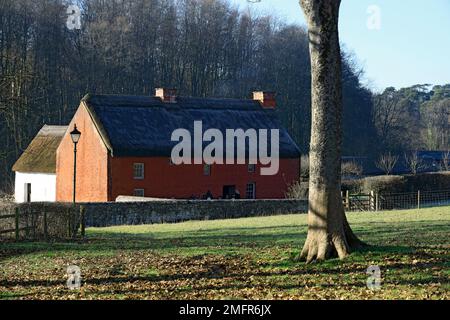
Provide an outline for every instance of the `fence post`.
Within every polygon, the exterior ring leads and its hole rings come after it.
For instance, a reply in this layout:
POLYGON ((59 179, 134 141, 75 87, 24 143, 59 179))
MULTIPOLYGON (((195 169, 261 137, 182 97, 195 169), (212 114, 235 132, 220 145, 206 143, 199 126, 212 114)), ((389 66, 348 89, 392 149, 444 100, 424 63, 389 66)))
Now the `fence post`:
POLYGON ((19 209, 17 206, 15 209, 15 240, 18 241, 19 239, 19 231, 20 233, 19 224, 19 209))
POLYGON ((417 208, 420 209, 420 190, 418 190, 417 197, 417 208))
POLYGON ((43 221, 44 227, 43 225, 44 236, 44 240, 47 241, 48 241, 48 234, 47 217, 47 210, 46 212, 45 207, 43 207, 43 221))
POLYGON ((379 209, 379 196, 378 191, 375 195, 375 211, 377 211, 378 213, 379 209))
POLYGON ((375 194, 373 190, 371 191, 370 192, 369 209, 371 211, 375 211, 375 194))
POLYGON ((349 190, 346 190, 346 200, 347 210, 350 210, 351 205, 350 204, 349 190))
POLYGON ((81 235, 83 239, 85 236, 85 210, 84 206, 80 206, 80 221, 81 235))

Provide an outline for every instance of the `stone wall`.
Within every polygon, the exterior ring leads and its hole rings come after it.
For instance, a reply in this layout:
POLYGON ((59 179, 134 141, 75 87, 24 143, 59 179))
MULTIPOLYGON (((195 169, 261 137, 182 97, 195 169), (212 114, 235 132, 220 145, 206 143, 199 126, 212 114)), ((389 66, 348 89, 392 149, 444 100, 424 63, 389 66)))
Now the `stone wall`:
POLYGON ((162 223, 171 223, 190 220, 205 220, 277 215, 285 214, 306 213, 308 205, 306 200, 214 200, 208 201, 168 200, 167 201, 147 202, 135 202, 97 203, 81 204, 85 209, 86 227, 102 227, 120 225, 129 225, 162 223))
MULTIPOLYGON (((75 227, 80 225, 81 212, 83 211, 86 227, 103 227, 121 225, 131 225, 165 223, 172 223, 191 220, 205 220, 276 215, 306 213, 308 205, 307 200, 186 200, 162 200, 164 201, 130 202, 86 203, 78 204, 74 206, 69 203, 39 203, 21 204, 9 203, 0 205, 0 215, 12 215, 16 207, 20 209, 21 225, 25 223, 21 220, 29 217, 34 219, 25 221, 27 225, 34 225, 39 235, 43 228, 43 213, 46 212, 48 233, 56 235, 65 234, 68 226, 75 227)), ((14 228, 14 218, 6 220, 0 219, 0 230, 14 228)))

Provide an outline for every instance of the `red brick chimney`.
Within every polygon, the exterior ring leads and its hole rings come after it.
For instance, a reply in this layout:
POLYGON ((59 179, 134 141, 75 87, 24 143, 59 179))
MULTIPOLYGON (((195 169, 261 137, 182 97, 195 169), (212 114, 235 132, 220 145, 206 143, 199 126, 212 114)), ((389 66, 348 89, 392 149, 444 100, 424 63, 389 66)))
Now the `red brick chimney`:
POLYGON ((256 91, 254 92, 253 93, 253 100, 259 101, 261 105, 263 108, 274 109, 276 106, 276 100, 275 98, 276 94, 275 92, 263 91, 256 91))
POLYGON ((173 88, 156 88, 155 91, 155 97, 156 97, 160 98, 162 102, 169 103, 176 103, 176 100, 177 90, 173 88))

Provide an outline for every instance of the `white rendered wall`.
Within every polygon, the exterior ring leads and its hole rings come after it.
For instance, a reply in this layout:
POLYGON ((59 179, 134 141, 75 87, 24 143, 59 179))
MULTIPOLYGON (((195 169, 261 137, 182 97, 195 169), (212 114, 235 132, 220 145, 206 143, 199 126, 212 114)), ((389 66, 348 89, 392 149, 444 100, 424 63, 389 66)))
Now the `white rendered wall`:
POLYGON ((15 172, 15 202, 21 203, 25 201, 25 183, 31 183, 31 202, 56 202, 56 174, 29 173, 25 173, 15 172))

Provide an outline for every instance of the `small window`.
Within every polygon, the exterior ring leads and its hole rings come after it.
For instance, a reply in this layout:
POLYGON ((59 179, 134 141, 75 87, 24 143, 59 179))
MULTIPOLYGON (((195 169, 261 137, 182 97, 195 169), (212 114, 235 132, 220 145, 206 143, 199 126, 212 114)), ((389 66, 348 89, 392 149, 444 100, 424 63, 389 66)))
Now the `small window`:
POLYGON ((254 173, 256 170, 256 165, 254 164, 249 164, 248 167, 248 172, 250 173, 254 173))
POLYGON ((134 194, 132 194, 136 197, 144 197, 145 195, 144 189, 134 189, 134 194))
POLYGON ((246 189, 246 198, 249 199, 254 199, 256 198, 255 189, 255 183, 248 183, 246 189))
POLYGON ((203 172, 204 176, 210 176, 211 174, 211 165, 205 164, 203 168, 203 172))
POLYGON ((134 163, 134 179, 144 179, 144 164, 142 163, 134 163))

